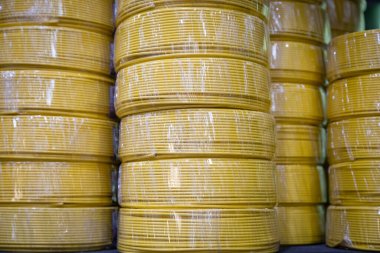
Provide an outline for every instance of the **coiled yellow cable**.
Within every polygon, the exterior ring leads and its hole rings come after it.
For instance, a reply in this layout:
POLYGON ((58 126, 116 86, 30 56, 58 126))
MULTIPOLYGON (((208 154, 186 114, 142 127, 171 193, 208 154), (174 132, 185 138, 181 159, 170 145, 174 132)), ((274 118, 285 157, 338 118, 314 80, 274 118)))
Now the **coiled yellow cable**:
POLYGON ((278 207, 279 226, 280 236, 280 243, 283 245, 292 245, 313 244, 320 243, 324 241, 325 220, 325 211, 323 206, 316 205, 314 206, 294 206, 278 207))
POLYGON ((101 120, 84 118, 49 116, 0 116, 0 158, 5 160, 24 159, 62 160, 111 162, 113 155, 113 145, 112 140, 114 123, 108 120, 101 120))
POLYGON ((10 252, 72 252, 86 250, 96 250, 101 249, 112 244, 112 218, 113 208, 54 208, 32 207, 0 207, 0 250, 10 252))
POLYGON ((30 67, 34 68, 39 67, 50 68, 71 69, 87 71, 108 75, 110 72, 110 49, 111 37, 103 34, 77 29, 57 27, 41 26, 16 26, 14 27, 0 28, 0 68, 8 67, 11 69, 30 67))
POLYGON ((119 155, 123 162, 138 160, 148 160, 160 158, 203 157, 211 158, 216 157, 224 157, 272 159, 274 152, 274 121, 271 115, 264 113, 245 110, 219 109, 183 109, 181 110, 172 110, 150 113, 133 115, 126 118, 122 119, 120 129, 119 155))
POLYGON ((344 35, 334 38, 330 44, 328 55, 327 76, 331 82, 337 79, 358 75, 363 75, 370 72, 372 73, 380 71, 380 56, 379 43, 380 29, 376 30, 372 30, 344 35))
POLYGON ((335 205, 378 205, 380 201, 380 188, 379 184, 380 180, 380 160, 361 160, 353 162, 336 164, 329 168, 330 196, 330 201, 335 205))
POLYGON ((105 118, 109 115, 110 101, 110 91, 112 80, 98 75, 93 75, 79 72, 46 70, 5 70, 0 72, 0 114, 33 114, 70 115, 100 118, 105 118))
POLYGON ((276 202, 276 192, 274 176, 274 165, 271 161, 247 159, 229 159, 225 158, 205 159, 200 159, 192 158, 190 159, 184 159, 149 161, 122 164, 120 172, 119 198, 119 202, 122 207, 144 208, 149 207, 171 206, 172 207, 234 207, 238 206, 265 207, 271 208, 275 206, 276 202))
POLYGON ((281 41, 271 40, 271 46, 270 63, 272 82, 284 82, 307 83, 318 85, 322 85, 324 81, 325 68, 324 64, 322 47, 315 45, 302 42, 290 41, 281 41))
POLYGON ((292 38, 312 41, 310 42, 323 43, 324 41, 324 18, 323 11, 320 5, 293 1, 270 1, 270 13, 269 26, 271 37, 274 38, 280 37, 285 38, 292 38))
POLYGON ((193 210, 169 209, 149 209, 143 210, 122 208, 120 212, 120 216, 118 248, 120 252, 142 252, 155 251, 176 252, 180 251, 193 252, 208 252, 216 250, 226 252, 278 252, 278 242, 277 223, 275 220, 275 211, 271 209, 197 209, 193 210))
POLYGON ((271 111, 278 123, 303 124, 320 125, 324 119, 322 99, 322 92, 319 87, 312 85, 292 83, 272 83, 271 88, 271 92, 272 102, 271 111))
POLYGON ((270 103, 269 90, 269 73, 268 69, 259 64, 248 61, 228 58, 215 58, 196 57, 192 58, 181 58, 150 61, 130 66, 119 71, 117 81, 116 106, 117 115, 121 118, 131 114, 156 110, 199 107, 219 107, 247 109, 257 111, 269 112, 270 103))
POLYGON ((333 164, 351 161, 359 159, 377 159, 380 155, 380 117, 363 117, 361 118, 354 118, 332 123, 328 126, 328 144, 327 148, 330 164, 333 164))
POLYGON ((276 177, 278 200, 278 204, 320 204, 326 202, 326 192, 325 194, 326 180, 323 167, 314 165, 298 165, 292 164, 290 165, 276 165, 276 177))
POLYGON ((380 220, 380 207, 354 207, 348 206, 342 207, 334 206, 330 206, 327 213, 327 235, 326 240, 328 245, 332 247, 341 246, 349 248, 363 250, 380 251, 380 237, 379 239, 380 230, 379 226, 380 220))
POLYGON ((0 4, 1 8, 0 13, 0 26, 7 26, 25 24, 34 24, 63 25, 66 27, 77 27, 83 29, 93 29, 101 32, 112 33, 113 29, 113 13, 112 8, 113 4, 113 0, 52 0, 48 1, 34 0, 0 0, 0 4))
POLYGON ((1 170, 0 175, 0 204, 23 204, 36 203, 54 205, 64 205, 68 204, 85 205, 109 205, 112 203, 111 180, 112 166, 108 164, 90 163, 56 162, 8 162, 4 161, 0 163, 1 170))
POLYGON ((246 59, 267 65, 268 61, 268 45, 269 37, 265 22, 259 18, 245 13, 232 10, 209 8, 174 7, 170 8, 156 9, 150 12, 140 14, 130 18, 121 23, 118 27, 115 36, 115 66, 117 71, 125 67, 135 63, 134 59, 145 57, 150 57, 150 59, 185 55, 198 56, 212 56, 238 58, 246 59))

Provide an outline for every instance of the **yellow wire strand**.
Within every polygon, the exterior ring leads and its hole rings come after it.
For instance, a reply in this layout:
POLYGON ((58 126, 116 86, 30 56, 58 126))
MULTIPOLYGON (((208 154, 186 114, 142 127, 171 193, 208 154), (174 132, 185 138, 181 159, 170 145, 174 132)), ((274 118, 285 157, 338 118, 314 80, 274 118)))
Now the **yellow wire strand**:
POLYGON ((119 155, 123 162, 139 160, 150 160, 160 158, 203 157, 211 158, 216 157, 257 158, 271 160, 274 153, 274 121, 271 115, 264 113, 245 110, 219 109, 183 109, 181 110, 172 110, 150 113, 133 115, 126 118, 122 119, 120 128, 119 155))
POLYGON ((327 213, 327 233, 326 240, 328 245, 332 247, 340 246, 348 248, 361 250, 380 251, 380 237, 379 239, 380 229, 378 225, 380 222, 380 207, 358 207, 346 206, 342 207, 334 206, 330 206, 327 213))
POLYGON ((272 209, 204 209, 192 210, 170 209, 148 209, 144 210, 123 208, 120 212, 120 218, 118 248, 120 252, 146 252, 155 251, 176 252, 180 251, 193 252, 208 252, 216 250, 226 252, 278 252, 278 241, 277 224, 275 221, 275 211, 272 209))
POLYGON ((196 57, 192 58, 181 58, 150 61, 130 66, 119 71, 117 81, 116 106, 117 115, 122 118, 130 114, 156 110, 201 107, 218 107, 247 109, 257 111, 269 112, 270 103, 269 90, 269 73, 268 69, 259 64, 248 61, 228 58, 215 58, 196 57))

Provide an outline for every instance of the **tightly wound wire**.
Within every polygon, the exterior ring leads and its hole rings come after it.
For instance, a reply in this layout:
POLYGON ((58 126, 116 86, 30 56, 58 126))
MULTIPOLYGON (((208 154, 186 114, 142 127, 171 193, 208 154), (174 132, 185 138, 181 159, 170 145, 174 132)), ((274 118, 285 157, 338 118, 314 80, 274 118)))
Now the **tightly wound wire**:
POLYGON ((326 202, 326 193, 324 192, 326 185, 326 181, 323 167, 314 165, 299 165, 292 164, 288 165, 276 165, 276 172, 277 198, 279 204, 318 204, 326 202))
POLYGON ((2 205, 7 204, 33 204, 64 205, 68 204, 83 205, 109 205, 112 203, 111 180, 112 166, 108 164, 76 162, 42 162, 38 161, 34 162, 22 162, 4 161, 0 163, 1 170, 0 175, 0 202, 2 205))
POLYGON ((12 27, 0 28, 0 67, 4 68, 17 69, 28 67, 37 68, 52 68, 69 69, 94 72, 107 75, 110 73, 110 49, 111 37, 103 34, 78 29, 47 26, 16 26, 12 27))
POLYGON ((363 117, 359 118, 354 118, 336 122, 330 124, 328 128, 328 141, 327 150, 330 164, 333 164, 351 161, 359 159, 377 159, 380 155, 380 117, 363 117))
POLYGON ((268 0, 208 0, 195 2, 190 0, 119 0, 117 3, 117 7, 118 11, 117 16, 117 26, 123 21, 128 18, 139 13, 153 10, 162 8, 183 7, 201 8, 202 7, 214 7, 224 9, 235 9, 239 11, 247 12, 263 19, 267 19, 269 11, 269 5, 268 0))
POLYGON ((363 250, 380 251, 380 237, 379 239, 380 229, 379 225, 380 221, 380 207, 360 207, 346 206, 342 207, 334 206, 330 206, 327 213, 327 234, 326 239, 328 246, 333 247, 339 246, 363 250))
POLYGON ((56 25, 62 25, 66 27, 75 27, 88 30, 94 30, 111 34, 113 30, 113 25, 112 0, 51 0, 47 1, 39 0, 0 0, 0 26, 25 25, 37 24, 56 25))
POLYGON ((322 90, 318 87, 314 85, 291 83, 271 83, 271 98, 272 103, 271 108, 271 112, 274 116, 277 122, 281 123, 302 124, 320 125, 324 119, 322 99, 322 90))
POLYGON ((379 43, 380 29, 372 30, 348 34, 337 37, 330 43, 328 55, 327 76, 330 82, 335 81, 336 79, 359 75, 363 75, 370 72, 379 72, 380 68, 380 56, 379 43))
POLYGON ((0 114, 37 114, 41 113, 45 115, 70 115, 100 118, 106 118, 109 113, 110 103, 110 89, 112 84, 112 80, 101 76, 78 72, 57 70, 4 70, 0 72, 0 114))
POLYGON ((86 250, 100 250, 112 243, 112 223, 114 208, 94 208, 90 207, 82 208, 57 208, 35 207, 0 207, 0 250, 10 252, 72 252, 86 250))
POLYGON ((280 234, 280 241, 281 245, 290 245, 313 244, 320 243, 324 241, 325 220, 325 210, 323 206, 319 205, 311 205, 309 206, 288 206, 278 207, 279 230, 280 234))
POLYGON ((115 66, 117 71, 136 62, 134 59, 145 57, 152 59, 185 55, 198 56, 203 56, 235 58, 239 58, 253 61, 267 65, 268 61, 268 45, 269 37, 265 22, 259 18, 245 13, 232 10, 213 8, 197 8, 185 7, 177 8, 176 7, 159 9, 138 15, 128 19, 120 24, 117 29, 115 36, 115 66))
POLYGON ((334 165, 329 168, 330 200, 334 205, 379 205, 380 199, 380 160, 359 160, 354 162, 342 163, 334 165))
POLYGON ((284 38, 306 40, 318 43, 324 43, 324 16, 323 11, 320 5, 293 1, 270 1, 270 11, 269 26, 271 38, 286 39, 284 38))
POLYGON ((278 251, 278 241, 277 224, 275 220, 275 210, 271 209, 196 209, 192 210, 172 209, 132 209, 122 208, 120 212, 119 239, 118 249, 122 252, 157 252, 157 250, 168 252, 177 252, 181 251, 192 252, 208 252, 212 251, 235 252, 260 252, 266 253, 278 251))
POLYGON ((240 206, 261 207, 273 208, 276 203, 276 192, 274 176, 274 165, 271 161, 247 159, 235 159, 219 158, 211 159, 193 158, 187 159, 181 159, 135 162, 122 164, 120 172, 119 187, 119 202, 122 207, 144 208, 149 207, 171 206, 182 207, 226 207, 228 208, 240 206))
POLYGON ((155 110, 200 107, 204 108, 211 107, 220 107, 246 109, 256 111, 268 112, 270 107, 269 86, 269 70, 262 65, 248 61, 229 58, 219 58, 193 57, 191 58, 183 58, 156 60, 142 63, 127 67, 119 71, 117 81, 116 106, 117 115, 121 118, 129 114, 145 112, 155 110))
POLYGON ((271 77, 273 82, 284 82, 307 83, 318 85, 322 85, 324 82, 325 69, 323 57, 323 50, 320 46, 296 41, 288 41, 272 40, 271 43, 270 66, 271 70, 271 77))
POLYGON ((271 115, 264 113, 245 110, 219 109, 183 109, 181 110, 172 110, 150 113, 133 115, 126 118, 122 119, 120 129, 119 152, 119 156, 123 162, 138 160, 147 160, 169 158, 194 157, 204 157, 211 158, 216 157, 257 158, 271 160, 274 154, 274 121, 271 115))
POLYGON ((113 155, 113 145, 112 140, 114 123, 109 120, 102 120, 86 118, 51 116, 25 116, 22 115, 18 116, 0 116, 0 158, 5 160, 22 159, 65 161, 88 161, 111 162, 113 155))

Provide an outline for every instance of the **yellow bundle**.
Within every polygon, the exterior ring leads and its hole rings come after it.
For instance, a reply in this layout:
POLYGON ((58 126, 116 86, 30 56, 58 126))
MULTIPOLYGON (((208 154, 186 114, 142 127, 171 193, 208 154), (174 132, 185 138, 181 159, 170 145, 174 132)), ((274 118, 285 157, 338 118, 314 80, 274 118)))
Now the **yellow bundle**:
POLYGON ((107 35, 78 29, 46 26, 16 26, 12 27, 0 28, 0 67, 4 68, 8 67, 12 69, 29 67, 34 68, 39 67, 50 68, 73 69, 94 72, 108 75, 110 72, 110 49, 111 37, 107 35))
POLYGON ((47 1, 39 0, 0 0, 0 4, 1 8, 0 13, 0 26, 7 26, 25 24, 36 24, 59 25, 96 30, 102 32, 111 33, 113 29, 113 13, 112 8, 113 4, 113 0, 51 0, 47 1))
POLYGON ((280 243, 283 245, 290 245, 313 244, 320 243, 324 241, 325 220, 325 211, 324 207, 319 205, 313 206, 290 206, 278 207, 279 226, 280 236, 280 243))
POLYGON ((380 251, 380 236, 379 238, 380 230, 379 226, 380 220, 380 207, 353 207, 347 206, 343 207, 333 206, 329 206, 327 214, 327 235, 326 239, 328 246, 333 247, 339 246, 361 250, 380 251))
POLYGON ((117 115, 121 118, 129 114, 166 109, 201 107, 205 108, 210 107, 238 108, 258 111, 269 112, 270 103, 269 90, 269 70, 262 65, 253 62, 229 58, 219 58, 193 57, 188 58, 164 59, 140 63, 123 69, 119 71, 117 81, 116 107, 117 115))
POLYGON ((261 63, 265 65, 268 63, 268 45, 269 37, 265 22, 259 18, 242 12, 213 8, 172 7, 174 8, 164 8, 141 14, 128 19, 119 25, 115 37, 115 66, 117 71, 127 66, 132 65, 135 61, 130 60, 145 57, 149 57, 154 59, 166 57, 171 57, 176 58, 183 55, 200 56, 211 56, 239 58, 250 60, 261 63))
POLYGON ((183 109, 181 110, 172 110, 150 113, 133 115, 126 118, 122 119, 120 129, 119 155, 123 162, 139 160, 149 160, 159 158, 204 157, 210 158, 217 157, 224 157, 272 159, 274 152, 275 145, 274 134, 274 121, 271 115, 264 113, 245 110, 219 109, 183 109))
POLYGON ((206 159, 200 159, 193 158, 189 159, 184 159, 149 161, 129 163, 123 163, 120 171, 119 200, 121 206, 139 208, 164 206, 189 207, 228 207, 245 206, 266 207, 270 208, 275 206, 276 202, 276 192, 274 176, 274 164, 270 161, 247 159, 228 159, 224 158, 206 159))
POLYGON ((279 240, 277 230, 277 225, 275 211, 271 209, 198 209, 191 210, 170 209, 121 209, 120 214, 118 248, 120 252, 145 252, 152 251, 177 252, 181 251, 192 252, 208 252, 212 251, 233 252, 258 252, 262 253, 277 252, 279 240))
POLYGON ((271 112, 279 123, 303 124, 320 125, 323 121, 324 117, 322 99, 322 91, 319 87, 312 85, 292 83, 272 83, 271 88, 271 94, 272 100, 271 112))
POLYGON ((86 250, 100 250, 112 244, 112 218, 113 208, 55 208, 33 207, 0 207, 0 250, 10 252, 76 252, 86 250))
POLYGON ((302 42, 290 41, 281 41, 271 40, 271 54, 270 63, 272 82, 284 82, 307 83, 318 85, 322 85, 324 82, 325 68, 324 64, 322 47, 315 45, 302 42))
POLYGON ((363 117, 361 118, 355 118, 337 122, 331 123, 328 128, 328 144, 327 148, 330 164, 334 164, 343 162, 352 161, 359 159, 377 159, 380 155, 380 117, 363 117))
POLYGON ((329 168, 330 200, 334 205, 378 205, 380 201, 380 160, 360 160, 355 162, 343 163, 334 165, 329 168))
POLYGON ((8 160, 19 159, 33 159, 74 161, 88 161, 111 162, 113 155, 113 145, 112 140, 114 123, 108 120, 100 120, 84 118, 49 116, 41 116, 0 116, 0 158, 8 160))
POLYGON ((112 84, 112 80, 101 76, 78 72, 55 70, 4 70, 0 72, 0 114, 35 114, 70 115, 101 118, 106 118, 109 113, 110 103, 110 89, 112 84))

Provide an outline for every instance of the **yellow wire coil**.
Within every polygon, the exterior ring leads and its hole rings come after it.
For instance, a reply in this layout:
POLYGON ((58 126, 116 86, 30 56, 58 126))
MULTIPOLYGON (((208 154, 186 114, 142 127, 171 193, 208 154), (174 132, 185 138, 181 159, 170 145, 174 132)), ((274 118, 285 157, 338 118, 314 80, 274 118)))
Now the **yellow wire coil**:
POLYGON ((4 68, 8 67, 12 69, 29 67, 34 68, 39 67, 48 68, 73 69, 94 72, 107 75, 110 73, 110 49, 111 37, 107 35, 78 29, 43 26, 17 26, 15 27, 0 28, 0 67, 4 68))
POLYGON ((263 19, 267 19, 269 11, 269 5, 268 0, 210 0, 195 2, 191 0, 119 0, 117 3, 117 23, 118 25, 123 21, 128 18, 139 13, 149 11, 160 8, 185 7, 191 7, 195 8, 204 7, 213 7, 227 9, 233 9, 244 12, 247 12, 257 16, 263 19))
POLYGON ((276 177, 278 200, 278 204, 318 204, 326 202, 326 195, 325 191, 326 183, 325 175, 323 167, 314 165, 298 165, 293 164, 289 165, 276 165, 276 177))
POLYGON ((379 225, 380 221, 380 207, 357 207, 347 206, 343 207, 333 206, 329 206, 327 214, 327 234, 326 239, 328 246, 333 247, 341 246, 348 248, 361 250, 380 251, 380 237, 379 239, 380 229, 379 225))
POLYGON ((108 120, 101 120, 86 118, 65 117, 51 116, 0 116, 0 158, 8 160, 21 159, 31 159, 75 161, 88 161, 111 162, 113 155, 113 145, 112 140, 114 123, 108 120))
POLYGON ((8 252, 77 252, 85 250, 100 250, 112 244, 112 224, 114 208, 54 208, 32 207, 0 207, 0 250, 8 252))
POLYGON ((351 161, 359 159, 375 159, 380 157, 380 117, 364 117, 360 118, 355 118, 337 122, 331 123, 328 128, 328 145, 327 150, 330 164, 333 164, 351 161))
POLYGON ((330 201, 335 205, 378 205, 380 201, 380 160, 360 160, 358 161, 338 164, 334 165, 329 168, 330 196, 330 201))
POLYGON ((110 89, 112 84, 112 80, 101 76, 88 74, 79 72, 46 70, 4 70, 0 72, 0 114, 33 114, 70 115, 100 118, 105 118, 109 115, 110 101, 110 89))
POLYGON ((370 72, 372 73, 380 71, 380 48, 379 43, 380 29, 376 30, 371 30, 362 32, 358 32, 340 36, 333 39, 329 46, 327 70, 327 75, 330 82, 334 81, 337 79, 359 75, 363 75, 370 72))
POLYGON ((323 122, 324 118, 322 99, 322 92, 319 87, 312 85, 293 83, 271 83, 271 98, 272 103, 271 107, 271 111, 278 123, 302 124, 319 125, 323 122))
POLYGON ((380 110, 379 99, 380 87, 377 86, 380 82, 380 72, 378 73, 370 74, 338 80, 331 84, 328 89, 328 118, 332 121, 342 120, 346 118, 364 116, 380 116, 380 110))
POLYGON ((119 25, 115 35, 115 66, 117 71, 136 62, 132 60, 144 57, 151 59, 170 57, 176 58, 183 55, 200 56, 212 56, 238 58, 250 60, 267 65, 268 61, 268 45, 269 37, 265 22, 259 18, 245 13, 232 10, 209 8, 174 7, 172 8, 156 9, 153 11, 137 15, 126 20, 119 25))
POLYGON ((269 25, 270 33, 272 38, 285 38, 307 40, 311 42, 322 43, 324 42, 324 14, 321 5, 294 1, 270 1, 270 14, 269 25))
POLYGON ((323 57, 323 51, 322 47, 315 45, 302 42, 271 40, 271 46, 270 63, 272 82, 284 82, 307 83, 317 85, 322 85, 324 82, 325 69, 323 57))
POLYGON ((83 205, 110 205, 112 202, 111 181, 112 166, 108 164, 68 162, 8 162, 4 161, 0 163, 1 170, 0 175, 0 202, 2 205, 7 204, 25 204, 34 203, 54 205, 64 205, 68 204, 83 205))
POLYGON ((181 110, 172 110, 150 113, 133 115, 126 118, 122 119, 120 128, 119 155, 123 162, 139 160, 146 160, 170 158, 193 157, 204 157, 209 158, 218 157, 255 158, 272 160, 275 146, 274 133, 274 121, 270 114, 245 110, 219 109, 183 109, 181 110))
POLYGON ((274 176, 274 165, 271 161, 247 159, 230 159, 224 158, 206 159, 200 159, 193 158, 187 159, 148 161, 130 163, 121 164, 119 190, 119 202, 122 207, 144 208, 149 207, 209 207, 234 207, 238 206, 265 207, 271 208, 275 206, 276 202, 276 192, 274 176))
POLYGON ((269 90, 269 72, 267 68, 259 64, 243 60, 227 58, 213 58, 195 57, 193 58, 181 58, 150 61, 130 66, 119 71, 117 81, 116 106, 117 115, 121 118, 131 114, 157 110, 200 107, 204 108, 211 107, 237 108, 258 111, 269 112, 270 103, 269 90))
POLYGON ((277 124, 276 127, 276 160, 278 164, 314 164, 323 163, 324 157, 322 150, 323 149, 322 134, 322 129, 316 126, 300 125, 277 124))
POLYGON ((118 243, 118 251, 123 252, 177 252, 181 251, 188 252, 208 252, 212 251, 233 252, 257 252, 268 253, 277 252, 279 239, 277 229, 276 215, 274 209, 196 209, 192 210, 170 209, 129 209, 121 208, 120 213, 118 243))
POLYGON ((324 207, 319 205, 313 206, 290 206, 278 207, 279 226, 280 236, 280 241, 281 245, 295 245, 312 244, 321 243, 324 241, 325 219, 325 212, 324 207))
POLYGON ((83 29, 90 29, 111 34, 113 30, 113 13, 112 8, 113 4, 113 0, 52 0, 48 1, 34 0, 0 0, 0 6, 2 7, 0 11, 0 26, 7 26, 25 24, 36 24, 59 25, 73 27, 77 27, 83 29))

